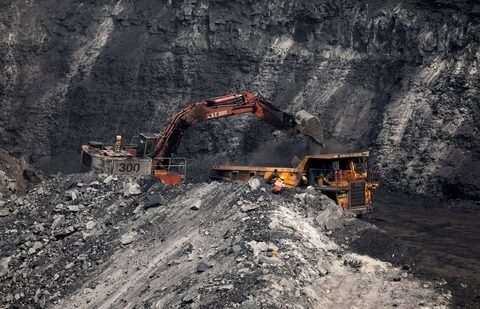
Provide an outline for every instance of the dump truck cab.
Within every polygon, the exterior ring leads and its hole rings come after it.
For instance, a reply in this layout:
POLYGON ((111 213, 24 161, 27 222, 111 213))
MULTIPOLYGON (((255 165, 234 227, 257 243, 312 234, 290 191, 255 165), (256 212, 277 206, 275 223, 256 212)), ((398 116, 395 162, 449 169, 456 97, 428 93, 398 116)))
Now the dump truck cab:
POLYGON ((266 181, 275 170, 285 180, 285 184, 287 188, 312 186, 317 190, 333 199, 339 206, 348 209, 357 214, 364 214, 372 211, 373 191, 378 187, 379 183, 376 174, 368 164, 367 160, 369 156, 369 151, 363 152, 325 154, 315 155, 307 155, 300 161, 296 167, 270 167, 248 166, 215 166, 212 170, 211 178, 221 180, 241 180, 245 181, 254 176, 262 176, 266 181))
POLYGON ((367 160, 369 156, 369 152, 360 152, 356 153, 338 153, 332 154, 310 155, 305 156, 299 164, 297 168, 302 171, 307 180, 307 184, 312 186, 335 201, 340 206, 349 209, 358 214, 363 214, 372 211, 372 191, 376 189, 379 184, 377 175, 371 167, 369 167, 367 160))

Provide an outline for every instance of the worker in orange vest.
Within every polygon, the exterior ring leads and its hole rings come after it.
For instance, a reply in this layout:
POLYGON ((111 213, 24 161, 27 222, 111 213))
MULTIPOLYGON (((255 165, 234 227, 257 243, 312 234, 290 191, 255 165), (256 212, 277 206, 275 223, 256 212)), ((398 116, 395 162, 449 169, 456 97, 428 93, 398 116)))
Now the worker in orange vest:
POLYGON ((283 177, 281 177, 277 179, 274 184, 272 190, 273 193, 280 193, 285 186, 285 183, 283 177))

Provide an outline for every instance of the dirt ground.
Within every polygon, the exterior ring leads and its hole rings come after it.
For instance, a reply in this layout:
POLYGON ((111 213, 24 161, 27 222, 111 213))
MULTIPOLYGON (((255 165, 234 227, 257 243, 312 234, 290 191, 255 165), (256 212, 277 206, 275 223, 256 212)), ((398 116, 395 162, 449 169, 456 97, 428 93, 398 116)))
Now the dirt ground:
POLYGON ((371 216, 364 218, 366 222, 372 223, 384 232, 369 229, 360 233, 360 237, 349 247, 356 252, 369 255, 409 269, 418 277, 428 279, 445 280, 445 288, 452 291, 452 308, 478 308, 480 304, 480 215, 478 209, 478 202, 459 200, 440 201, 416 195, 409 195, 386 189, 377 192, 375 199, 376 208, 371 216))
POLYGON ((387 190, 381 190, 376 197, 377 209, 367 221, 374 224, 383 230, 409 250, 414 263, 413 268, 415 273, 424 278, 441 278, 447 281, 446 285, 452 292, 453 296, 452 305, 457 308, 478 308, 480 301, 480 214, 477 201, 453 200, 446 200, 442 201, 415 195, 409 195, 387 190))

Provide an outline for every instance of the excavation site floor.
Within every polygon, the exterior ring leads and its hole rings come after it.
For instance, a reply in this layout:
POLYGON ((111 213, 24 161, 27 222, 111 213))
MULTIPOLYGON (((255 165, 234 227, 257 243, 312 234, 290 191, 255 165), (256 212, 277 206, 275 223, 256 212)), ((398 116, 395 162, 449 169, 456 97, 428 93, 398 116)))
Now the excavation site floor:
MULTIPOLYGON (((412 196, 381 189, 375 197, 375 210, 365 221, 372 223, 386 232, 390 236, 397 239, 407 247, 415 266, 415 271, 418 275, 428 278, 444 278, 447 282, 446 286, 453 292, 453 306, 460 308, 478 308, 480 304, 480 210, 470 203, 460 201, 450 202, 439 202, 419 196, 412 196)), ((394 260, 380 256, 374 252, 368 252, 374 256, 394 262, 394 260)))

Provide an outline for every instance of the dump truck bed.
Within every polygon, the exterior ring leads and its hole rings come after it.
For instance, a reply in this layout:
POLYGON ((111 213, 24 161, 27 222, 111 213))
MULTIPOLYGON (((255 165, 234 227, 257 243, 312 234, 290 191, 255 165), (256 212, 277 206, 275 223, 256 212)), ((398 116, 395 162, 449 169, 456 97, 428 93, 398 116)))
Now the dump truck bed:
POLYGON ((252 177, 257 176, 262 177, 266 180, 276 169, 280 176, 284 178, 286 187, 294 187, 298 185, 299 173, 301 178, 301 174, 297 168, 275 167, 246 166, 234 166, 221 165, 217 166, 214 166, 212 170, 211 178, 219 180, 237 180, 248 181, 252 177))

